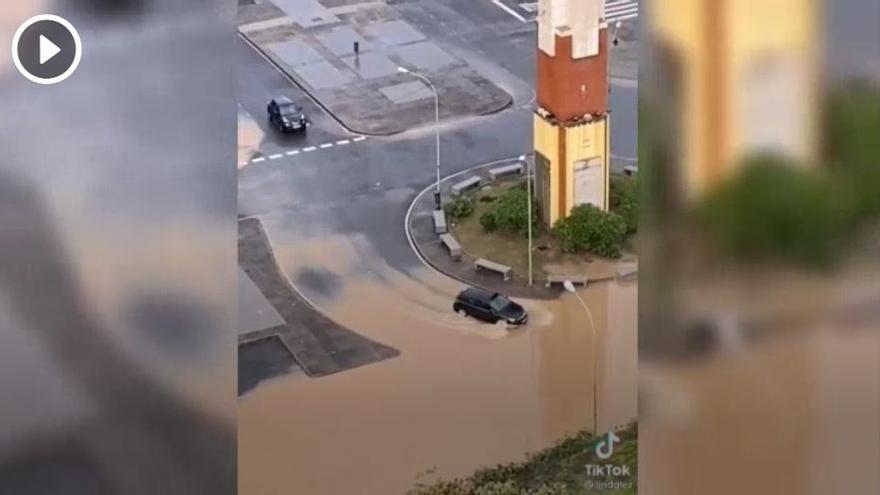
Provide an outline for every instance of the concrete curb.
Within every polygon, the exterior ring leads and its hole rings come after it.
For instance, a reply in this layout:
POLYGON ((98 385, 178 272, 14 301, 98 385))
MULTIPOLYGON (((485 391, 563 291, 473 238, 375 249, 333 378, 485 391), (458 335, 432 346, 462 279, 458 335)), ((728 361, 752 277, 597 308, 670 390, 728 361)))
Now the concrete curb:
MULTIPOLYGON (((413 129, 408 128, 384 132, 368 131, 357 129, 349 124, 321 101, 314 93, 289 73, 282 65, 278 63, 272 55, 262 48, 260 44, 251 39, 248 33, 241 30, 241 25, 235 29, 240 37, 252 48, 257 52, 289 81, 304 93, 320 108, 348 132, 354 135, 377 137, 387 137, 402 134, 413 129)), ((472 115, 461 115, 454 118, 439 121, 441 125, 474 116, 478 117, 494 115, 502 112, 514 106, 514 97, 504 90, 499 88, 508 97, 504 103, 472 115)))
MULTIPOLYGON (((438 273, 468 285, 494 292, 502 292, 510 296, 533 299, 548 300, 556 299, 562 295, 563 289, 545 288, 542 281, 531 287, 518 275, 514 273, 510 281, 505 282, 474 273, 472 277, 465 277, 445 269, 432 260, 431 256, 426 254, 414 236, 412 227, 413 223, 413 214, 419 203, 427 193, 433 190, 435 184, 430 184, 416 195, 407 211, 404 222, 405 233, 412 249, 420 260, 424 264, 438 273)), ((518 161, 518 157, 513 157, 480 164, 447 176, 441 179, 441 188, 452 180, 477 171, 506 163, 518 161)), ((471 257, 465 252, 463 258, 459 263, 468 263, 471 257)))

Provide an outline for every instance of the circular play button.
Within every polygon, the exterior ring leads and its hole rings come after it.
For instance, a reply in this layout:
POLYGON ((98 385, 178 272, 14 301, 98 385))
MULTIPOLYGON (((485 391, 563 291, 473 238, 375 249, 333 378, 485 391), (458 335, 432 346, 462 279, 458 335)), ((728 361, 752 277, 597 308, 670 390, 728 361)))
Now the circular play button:
POLYGON ((75 71, 81 58, 81 40, 75 28, 66 19, 53 15, 38 15, 27 20, 16 31, 12 45, 12 55, 16 67, 27 79, 40 84, 53 84, 63 81, 75 71))

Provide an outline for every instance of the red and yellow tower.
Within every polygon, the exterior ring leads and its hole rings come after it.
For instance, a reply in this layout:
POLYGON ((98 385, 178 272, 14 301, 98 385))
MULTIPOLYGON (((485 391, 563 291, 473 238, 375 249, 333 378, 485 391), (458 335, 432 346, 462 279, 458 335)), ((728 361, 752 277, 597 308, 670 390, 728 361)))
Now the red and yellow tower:
POLYGON ((610 148, 610 117, 608 111, 609 80, 608 73, 608 43, 607 26, 603 20, 605 0, 540 0, 538 13, 537 106, 534 118, 534 133, 536 193, 544 222, 551 225, 568 214, 578 204, 591 204, 606 211, 609 206, 610 148))

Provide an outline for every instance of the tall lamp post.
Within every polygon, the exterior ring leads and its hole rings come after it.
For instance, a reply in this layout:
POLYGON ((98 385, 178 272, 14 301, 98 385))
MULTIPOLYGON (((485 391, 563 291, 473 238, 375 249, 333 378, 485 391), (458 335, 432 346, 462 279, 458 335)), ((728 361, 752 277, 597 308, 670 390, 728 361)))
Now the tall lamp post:
POLYGON ((533 246, 532 223, 532 213, 533 209, 532 204, 532 179, 531 168, 526 155, 520 155, 518 159, 526 168, 527 188, 527 214, 528 236, 528 284, 531 288, 533 284, 533 246))
POLYGON ((577 292, 575 286, 569 279, 563 283, 565 290, 575 295, 575 296, 583 307, 588 317, 590 324, 592 334, 593 360, 594 367, 593 384, 593 433, 594 437, 598 436, 598 388, 597 384, 598 380, 598 362, 597 358, 598 354, 596 344, 597 344, 596 331, 590 309, 585 302, 577 292))
POLYGON ((397 66, 397 71, 404 74, 408 74, 419 79, 427 84, 431 89, 434 95, 435 103, 435 121, 436 143, 436 186, 434 195, 436 208, 441 209, 440 190, 440 130, 439 107, 439 93, 435 85, 425 76, 417 72, 413 71, 401 66, 397 66))

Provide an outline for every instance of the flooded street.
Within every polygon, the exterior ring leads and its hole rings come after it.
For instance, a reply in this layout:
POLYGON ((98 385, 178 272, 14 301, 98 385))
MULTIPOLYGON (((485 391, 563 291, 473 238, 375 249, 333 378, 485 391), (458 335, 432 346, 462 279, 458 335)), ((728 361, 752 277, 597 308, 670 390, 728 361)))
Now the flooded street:
MULTIPOLYGON (((304 269, 336 284, 314 283, 318 290, 297 286, 319 308, 340 323, 365 336, 401 350, 398 358, 317 379, 279 378, 264 383, 239 401, 239 480, 241 491, 251 494, 307 493, 316 495, 346 493, 386 495, 404 493, 417 482, 465 475, 483 466, 522 459, 527 452, 537 450, 592 424, 592 354, 589 321, 577 300, 568 294, 555 301, 523 301, 532 316, 527 328, 510 330, 461 318, 451 311, 451 302, 462 285, 423 267, 407 275, 388 267, 357 237, 333 236, 296 240, 284 237, 268 225, 279 261, 295 284, 304 269)), ((607 428, 636 418, 636 284, 611 283, 583 289, 582 295, 593 313, 604 358, 600 363, 600 428, 607 428)))

